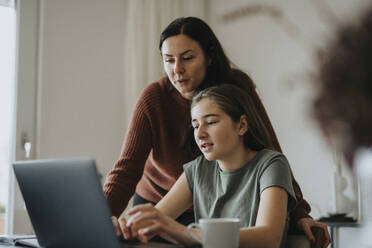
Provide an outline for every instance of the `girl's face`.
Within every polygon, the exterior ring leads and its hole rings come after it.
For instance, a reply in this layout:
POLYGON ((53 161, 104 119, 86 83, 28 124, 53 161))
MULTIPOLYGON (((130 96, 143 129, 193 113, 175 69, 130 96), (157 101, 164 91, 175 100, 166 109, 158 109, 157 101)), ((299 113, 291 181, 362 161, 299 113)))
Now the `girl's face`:
POLYGON ((202 49, 198 43, 187 36, 182 34, 178 35, 172 36, 165 40, 162 45, 161 50, 165 72, 173 85, 184 98, 191 100, 196 90, 203 81, 206 74, 207 60, 202 49))
POLYGON ((243 148, 244 150, 243 135, 247 130, 240 123, 236 123, 211 100, 205 98, 195 104, 191 111, 192 125, 194 129, 194 133, 195 141, 207 160, 232 161, 234 160, 234 155, 243 148))

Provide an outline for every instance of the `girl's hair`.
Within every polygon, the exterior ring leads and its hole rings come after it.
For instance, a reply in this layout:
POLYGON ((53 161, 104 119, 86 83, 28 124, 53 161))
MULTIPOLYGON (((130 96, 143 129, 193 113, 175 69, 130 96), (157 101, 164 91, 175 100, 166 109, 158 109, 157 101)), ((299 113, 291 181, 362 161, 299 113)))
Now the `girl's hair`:
POLYGON ((208 88, 203 90, 193 97, 191 108, 192 108, 203 99, 208 99, 212 101, 236 123, 240 121, 241 116, 245 115, 247 117, 248 125, 248 130, 243 136, 244 145, 252 150, 257 151, 266 148, 275 149, 271 141, 270 136, 253 102, 251 97, 239 88, 230 84, 221 84, 221 85, 208 88))
POLYGON ((181 34, 185 35, 198 43, 202 49, 207 59, 210 60, 210 64, 208 65, 205 78, 196 91, 199 91, 203 89, 214 85, 218 82, 222 82, 233 83, 232 75, 232 71, 229 60, 225 54, 221 45, 211 28, 201 19, 194 17, 183 17, 176 19, 167 26, 161 34, 159 46, 160 52, 163 43, 167 38, 181 34))

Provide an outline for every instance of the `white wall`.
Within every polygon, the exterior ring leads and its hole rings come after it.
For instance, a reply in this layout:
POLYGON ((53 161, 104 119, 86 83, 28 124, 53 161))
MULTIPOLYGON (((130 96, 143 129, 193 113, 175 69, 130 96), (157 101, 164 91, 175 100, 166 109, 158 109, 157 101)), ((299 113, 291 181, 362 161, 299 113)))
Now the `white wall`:
POLYGON ((93 156, 96 160, 99 169, 103 175, 110 169, 119 155, 121 144, 125 133, 123 96, 124 88, 123 76, 124 0, 113 0, 109 2, 97 0, 63 1, 49 0, 43 2, 41 24, 40 46, 41 50, 41 72, 39 89, 37 158, 73 157, 78 156, 93 156))
MULTIPOLYGON (((322 18, 326 12, 324 6, 317 8, 318 4, 325 1, 289 0, 277 0, 245 1, 233 0, 228 2, 223 0, 210 0, 209 6, 208 20, 228 55, 237 66, 250 74, 256 83, 266 108, 270 116, 282 147, 291 164, 295 176, 301 187, 305 198, 313 207, 312 215, 316 218, 327 215, 332 209, 332 180, 331 176, 334 170, 334 160, 331 152, 311 116, 311 102, 314 92, 315 84, 311 82, 309 75, 314 66, 314 57, 317 47, 321 47, 327 39, 333 35, 332 25, 326 19, 322 18), (247 15, 246 7, 258 4, 274 6, 283 14, 283 18, 276 19, 264 14, 247 15), (223 17, 234 12, 239 17, 230 22, 224 21, 223 17)), ((355 13, 371 2, 366 0, 354 1, 341 0, 333 1, 328 0, 329 7, 341 21, 346 21, 353 17, 355 13)), ((341 247, 359 247, 355 239, 356 229, 345 228, 340 231, 340 237, 341 247)), ((354 189, 350 186, 345 192, 350 198, 355 199, 354 189)), ((346 172, 350 184, 352 184, 350 173, 346 172)))
POLYGON ((93 156, 96 160, 99 169, 104 176, 110 170, 120 153, 122 143, 132 110, 139 94, 146 85, 160 78, 163 73, 157 45, 161 30, 174 18, 194 12, 198 16, 204 16, 204 1, 194 0, 174 0, 150 1, 114 0, 107 1, 95 0, 42 0, 40 34, 40 72, 37 135, 38 139, 36 158, 43 158, 81 156, 93 156), (153 21, 148 29, 143 26, 153 21))
MULTIPOLYGON (((96 161, 99 171, 103 176, 103 180, 119 156, 123 140, 132 110, 139 94, 146 85, 163 75, 157 46, 160 32, 170 20, 183 15, 205 16, 204 1, 194 0, 164 0, 160 1, 114 0, 107 1, 95 0, 20 0, 21 11, 19 57, 19 91, 21 96, 18 100, 18 121, 17 134, 25 133, 33 145, 31 159, 58 158, 84 156, 92 156, 96 161), (151 23, 151 27, 146 30, 145 23, 151 23), (154 59, 157 64, 152 66, 154 59), (155 54, 156 58, 150 58, 155 54)), ((32 233, 32 228, 28 222, 22 199, 18 190, 16 190, 14 203, 14 229, 9 232, 22 233, 32 233)), ((20 160, 25 159, 21 143, 22 137, 16 136, 16 158, 20 160)))

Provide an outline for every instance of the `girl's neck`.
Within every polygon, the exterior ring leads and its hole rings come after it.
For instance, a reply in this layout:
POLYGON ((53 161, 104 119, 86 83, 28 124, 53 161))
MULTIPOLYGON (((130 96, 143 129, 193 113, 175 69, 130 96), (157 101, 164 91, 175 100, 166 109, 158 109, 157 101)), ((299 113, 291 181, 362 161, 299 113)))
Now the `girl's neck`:
POLYGON ((257 152, 245 147, 244 148, 235 152, 233 156, 221 160, 217 160, 219 166, 222 171, 233 171, 242 167, 254 158, 257 152))

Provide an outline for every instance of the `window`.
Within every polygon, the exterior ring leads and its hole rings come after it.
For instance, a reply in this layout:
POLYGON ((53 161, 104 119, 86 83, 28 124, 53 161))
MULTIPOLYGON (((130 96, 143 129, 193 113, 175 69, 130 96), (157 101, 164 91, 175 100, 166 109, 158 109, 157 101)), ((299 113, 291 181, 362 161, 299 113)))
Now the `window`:
POLYGON ((8 200, 9 170, 13 152, 12 151, 13 118, 14 114, 15 69, 16 33, 16 12, 14 8, 14 1, 0 0, 0 55, 0 120, 1 118, 0 125, 0 234, 4 234, 5 230, 6 213, 8 200))

